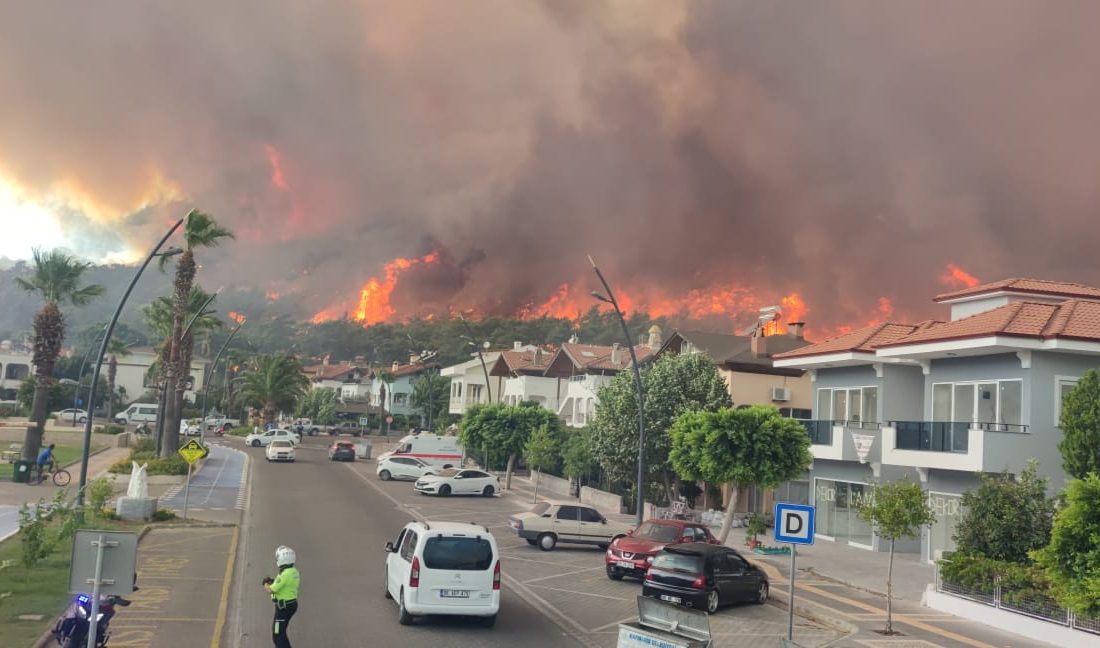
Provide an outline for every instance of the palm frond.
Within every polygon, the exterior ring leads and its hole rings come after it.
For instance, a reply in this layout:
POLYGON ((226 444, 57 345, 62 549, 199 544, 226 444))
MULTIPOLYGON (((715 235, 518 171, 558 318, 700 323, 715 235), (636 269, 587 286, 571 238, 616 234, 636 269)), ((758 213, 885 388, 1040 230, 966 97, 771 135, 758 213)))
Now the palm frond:
POLYGON ((61 250, 53 250, 45 251, 40 248, 33 248, 33 270, 29 279, 17 278, 16 282, 22 289, 39 294, 47 303, 60 304, 68 301, 78 306, 86 304, 90 299, 103 293, 103 287, 95 284, 86 286, 80 286, 82 276, 93 264, 81 261, 61 250))
POLYGON ((225 239, 235 239, 235 234, 229 229, 219 225, 211 216, 201 211, 193 210, 190 214, 185 228, 184 235, 188 248, 192 249, 200 247, 216 247, 225 239))
POLYGON ((93 284, 77 289, 70 295, 69 300, 74 306, 84 306, 94 298, 102 295, 106 291, 103 285, 93 284))

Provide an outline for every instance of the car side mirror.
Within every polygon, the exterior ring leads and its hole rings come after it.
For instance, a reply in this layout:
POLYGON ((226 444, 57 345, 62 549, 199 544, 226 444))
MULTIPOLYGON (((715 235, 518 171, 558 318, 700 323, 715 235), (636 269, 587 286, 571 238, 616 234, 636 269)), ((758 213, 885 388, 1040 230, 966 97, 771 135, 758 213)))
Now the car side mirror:
POLYGON ((608 523, 607 519, 603 518, 605 519, 601 519, 601 524, 605 525, 609 524, 608 523))
POLYGON ((543 518, 551 518, 552 516, 551 514, 547 513, 540 516, 543 518))
POLYGON ((387 542, 384 547, 385 551, 389 553, 393 553, 395 552, 395 548, 392 542, 387 542))

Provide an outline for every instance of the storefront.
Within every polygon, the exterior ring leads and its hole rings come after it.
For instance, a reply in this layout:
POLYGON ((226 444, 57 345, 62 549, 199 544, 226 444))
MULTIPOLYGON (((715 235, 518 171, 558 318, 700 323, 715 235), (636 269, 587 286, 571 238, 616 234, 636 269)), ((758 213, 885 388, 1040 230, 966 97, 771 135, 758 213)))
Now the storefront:
POLYGON ((865 483, 814 478, 814 503, 816 507, 816 523, 815 535, 821 538, 835 541, 866 549, 873 549, 873 534, 871 525, 859 517, 859 507, 870 499, 874 487, 865 483))
POLYGON ((933 492, 929 492, 929 504, 935 516, 935 522, 930 526, 929 533, 928 554, 924 556, 925 560, 936 560, 941 553, 955 550, 956 544, 953 538, 958 520, 961 515, 961 495, 933 492))

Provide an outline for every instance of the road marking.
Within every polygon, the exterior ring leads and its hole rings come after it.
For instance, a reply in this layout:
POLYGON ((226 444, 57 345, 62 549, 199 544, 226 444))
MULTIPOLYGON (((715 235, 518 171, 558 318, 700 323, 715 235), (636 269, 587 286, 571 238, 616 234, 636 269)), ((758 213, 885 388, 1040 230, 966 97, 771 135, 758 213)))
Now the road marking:
POLYGON ((233 527, 233 536, 231 540, 229 554, 227 558, 226 567, 223 579, 223 584, 220 603, 211 644, 211 648, 220 648, 221 636, 224 630, 228 605, 229 592, 231 584, 236 554, 239 535, 239 527, 233 527))
POLYGON ((193 537, 186 538, 164 542, 152 545, 142 546, 142 551, 155 550, 176 545, 182 543, 194 542, 196 540, 202 540, 214 538, 225 533, 226 529, 223 528, 217 532, 197 538, 193 537))
POLYGON ((572 590, 541 585, 533 585, 532 587, 565 593, 601 598, 621 602, 627 601, 628 599, 593 593, 572 590))
POLYGON ((541 581, 553 579, 587 572, 600 571, 604 570, 601 568, 586 568, 584 569, 560 573, 528 580, 524 581, 525 584, 530 585, 541 581))

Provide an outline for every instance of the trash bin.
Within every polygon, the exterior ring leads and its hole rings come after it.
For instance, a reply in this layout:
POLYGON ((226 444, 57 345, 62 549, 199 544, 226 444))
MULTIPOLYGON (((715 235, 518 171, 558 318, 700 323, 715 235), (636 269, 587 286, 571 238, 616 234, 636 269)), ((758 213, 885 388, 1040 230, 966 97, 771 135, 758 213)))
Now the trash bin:
POLYGON ((670 648, 706 648, 711 646, 711 634, 708 615, 699 611, 683 608, 649 598, 638 596, 639 621, 619 624, 617 648, 647 648, 651 646, 658 646, 670 648))
POLYGON ((19 459, 14 462, 13 482, 18 483, 29 483, 36 462, 19 459))
POLYGON ((357 458, 364 459, 371 459, 371 455, 372 447, 370 441, 363 441, 358 443, 356 452, 357 458))

